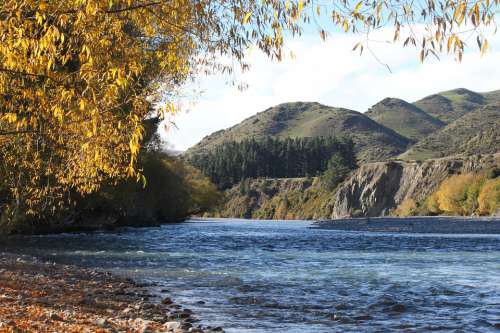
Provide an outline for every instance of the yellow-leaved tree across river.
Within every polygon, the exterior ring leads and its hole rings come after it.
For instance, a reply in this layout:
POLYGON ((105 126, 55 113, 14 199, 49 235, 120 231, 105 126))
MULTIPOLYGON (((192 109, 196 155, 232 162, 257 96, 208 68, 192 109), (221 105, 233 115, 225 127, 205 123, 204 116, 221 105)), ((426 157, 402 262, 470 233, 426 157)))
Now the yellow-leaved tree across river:
MULTIPOLYGON (((232 59, 246 70, 244 55, 249 47, 256 46, 272 58, 281 60, 284 50, 284 38, 299 35, 303 27, 317 28, 321 38, 327 39, 328 31, 367 32, 384 27, 392 27, 395 41, 406 45, 415 45, 422 61, 429 55, 452 51, 461 60, 465 45, 464 39, 473 40, 482 53, 488 49, 487 32, 496 26, 494 15, 498 8, 498 0, 455 1, 451 0, 402 1, 380 0, 365 1, 211 0, 1 0, 0 8, 0 195, 10 198, 2 209, 14 214, 17 209, 33 215, 46 214, 71 201, 74 193, 84 195, 97 191, 104 182, 111 183, 128 177, 143 178, 137 160, 144 134, 143 122, 155 112, 161 117, 173 112, 176 93, 185 82, 201 72, 230 72, 232 68, 219 63, 218 59, 232 59), (321 25, 329 21, 330 28, 325 30, 321 25)), ((354 46, 362 52, 363 42, 354 46)))

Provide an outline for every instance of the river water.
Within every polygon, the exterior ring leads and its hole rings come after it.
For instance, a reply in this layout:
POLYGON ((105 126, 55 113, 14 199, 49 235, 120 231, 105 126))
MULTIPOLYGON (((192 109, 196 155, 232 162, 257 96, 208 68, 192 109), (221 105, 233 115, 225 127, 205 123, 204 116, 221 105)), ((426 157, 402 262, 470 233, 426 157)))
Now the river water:
POLYGON ((310 222, 275 222, 226 220, 198 221, 193 220, 188 223, 165 225, 160 228, 132 229, 90 234, 70 234, 15 238, 10 240, 9 249, 58 262, 100 268, 121 274, 158 283, 157 290, 166 288, 177 303, 193 310, 201 318, 204 325, 223 326, 227 332, 429 332, 498 332, 500 328, 500 236, 472 235, 431 235, 368 233, 310 229, 310 222))

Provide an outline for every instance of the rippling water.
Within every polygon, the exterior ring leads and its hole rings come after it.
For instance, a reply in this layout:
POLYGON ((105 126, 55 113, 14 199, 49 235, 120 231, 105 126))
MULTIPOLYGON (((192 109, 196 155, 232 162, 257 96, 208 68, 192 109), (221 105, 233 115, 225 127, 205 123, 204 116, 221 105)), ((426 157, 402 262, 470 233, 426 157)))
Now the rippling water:
POLYGON ((220 220, 168 225, 157 228, 128 230, 106 233, 25 237, 13 240, 9 248, 59 262, 102 268, 137 278, 158 282, 179 303, 194 310, 207 325, 221 325, 229 332, 468 332, 498 332, 500 328, 500 236, 462 235, 426 235, 361 233, 308 229, 309 222, 269 222, 220 220))

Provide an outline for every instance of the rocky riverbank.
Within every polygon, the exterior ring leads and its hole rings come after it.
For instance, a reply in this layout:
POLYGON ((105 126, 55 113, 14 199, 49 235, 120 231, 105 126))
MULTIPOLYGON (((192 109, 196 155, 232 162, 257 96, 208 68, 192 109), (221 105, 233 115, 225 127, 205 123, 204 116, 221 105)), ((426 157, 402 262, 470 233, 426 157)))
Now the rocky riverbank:
POLYGON ((408 217, 404 218, 390 217, 360 218, 328 220, 315 222, 313 227, 317 228, 334 230, 351 231, 387 232, 414 233, 457 234, 500 234, 500 217, 448 217, 438 216, 436 217, 408 217))
POLYGON ((110 332, 135 332, 140 333, 169 332, 180 333, 195 332, 199 333, 224 332, 220 327, 203 327, 189 309, 183 308, 164 295, 152 295, 149 290, 150 285, 138 283, 132 280, 115 276, 109 273, 83 268, 40 261, 32 257, 0 253, 0 332, 110 332))

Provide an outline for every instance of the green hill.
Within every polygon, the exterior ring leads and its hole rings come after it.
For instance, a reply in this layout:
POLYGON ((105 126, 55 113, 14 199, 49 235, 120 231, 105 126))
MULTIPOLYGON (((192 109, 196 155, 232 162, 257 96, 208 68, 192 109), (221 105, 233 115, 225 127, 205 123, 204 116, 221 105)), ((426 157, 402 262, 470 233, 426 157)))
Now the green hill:
POLYGON ((439 129, 445 125, 442 121, 429 115, 414 105, 400 99, 394 98, 386 98, 369 109, 365 114, 372 119, 380 124, 392 129, 396 132, 416 142, 439 129))
POLYGON ((500 90, 496 90, 498 91, 494 91, 485 93, 481 93, 481 94, 485 99, 485 101, 489 104, 495 104, 500 103, 500 90))
POLYGON ((255 115, 228 129, 216 132, 206 137, 199 143, 187 151, 186 155, 201 154, 224 142, 231 141, 240 141, 246 138, 263 138, 267 136, 272 136, 281 138, 292 137, 308 137, 327 136, 350 137, 354 141, 357 157, 361 161, 369 161, 384 160, 404 152, 410 141, 392 130, 378 123, 361 113, 346 109, 330 107, 317 103, 296 102, 282 104, 268 109, 255 115))
POLYGON ((463 155, 494 153, 500 151, 500 104, 492 104, 468 113, 447 125, 438 131, 430 135, 414 145, 406 152, 400 156, 403 160, 421 160, 438 157, 462 154, 463 155))
POLYGON ((500 100, 499 92, 495 92, 482 94, 471 91, 463 88, 447 91, 426 97, 414 103, 414 105, 428 114, 440 120, 445 123, 450 123, 464 115, 480 107, 496 101, 497 99, 500 100))

